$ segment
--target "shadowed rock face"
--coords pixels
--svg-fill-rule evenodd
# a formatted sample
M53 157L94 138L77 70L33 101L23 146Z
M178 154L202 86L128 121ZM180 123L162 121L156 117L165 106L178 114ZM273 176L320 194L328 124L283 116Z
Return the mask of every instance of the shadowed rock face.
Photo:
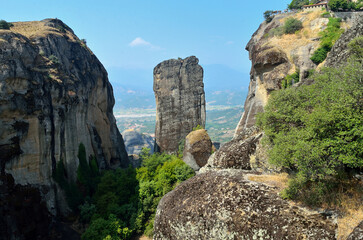
M210 155L211 155L212 149L212 143L210 138L206 130L205 129L201 129L199 130L193 131L186 136L184 149L183 154L183 161L196 171L198 170L206 164Z
M176 153L178 150L178 143L182 140L198 125L205 126L206 115L204 86L203 81L203 68L198 63L199 61L196 57L192 56L185 59L173 59L165 61L157 65L154 69L154 88L156 103L156 121L155 138L156 142L155 147L156 151L171 153Z
M288 201L283 200L275 193L274 189L265 185L245 180L241 170L219 170L200 174L184 182L162 198L159 204L154 224L154 240L203 239L231 239L235 240L256 239L311 239L321 240L335 239L336 224L331 220L315 212L310 212L305 209L289 205Z
M59 20L53 19L48 19L38 22L21 22L15 23L11 30L0 30L0 154L1 172L11 174L15 180L15 184L43 186L50 189L44 196L48 207L54 215L57 200L52 179L52 173L55 169L57 162L63 159L69 180L75 180L78 163L77 153L80 142L85 145L87 155L95 155L101 168L128 166L128 160L122 137L118 131L112 109L114 104L113 90L108 80L107 73L103 66L87 46L77 38L69 27Z

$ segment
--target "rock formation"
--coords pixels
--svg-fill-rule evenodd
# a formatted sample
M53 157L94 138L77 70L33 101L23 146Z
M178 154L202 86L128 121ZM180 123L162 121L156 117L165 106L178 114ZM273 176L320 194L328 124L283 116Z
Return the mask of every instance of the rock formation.
M212 142L206 130L204 129L200 129L191 132L186 136L183 154L183 161L192 168L197 171L206 164L213 150Z
M122 134L128 155L139 155L141 152L142 148L149 148L150 150L150 154L154 153L153 152L154 144L154 140L151 136L144 134L138 132L133 129L130 129L123 131Z
M225 144L208 159L208 163L204 168L225 169L229 169L229 168L251 170L250 157L256 150L256 144L262 136L262 134L258 134L247 139L235 139Z
M192 56L184 59L173 59L165 61L157 65L154 69L154 88L156 103L156 111L155 150L170 153L177 153L179 142L185 138L197 125L204 127L206 119L205 98L203 79L203 68L198 63L199 61L196 57Z
M107 72L97 58L86 45L84 41L79 40L70 28L58 19L47 19L39 22L18 22L9 30L0 30L0 152L1 174L10 173L17 184L34 186L41 190L42 198L46 200L48 208L54 215L64 201L56 190L52 177L57 162L63 160L69 181L75 180L78 163L77 153L80 142L85 145L87 156L94 155L97 159L100 168L127 166L128 160L122 137L118 131L113 113L114 100L112 87L108 80Z
M206 166L200 169L198 175L182 183L162 198L158 206L154 224L154 239L325 239L336 239L337 226L334 220L322 214L303 207L295 206L279 197L275 188L249 180L247 174L262 169L271 170L266 161L266 151L260 143L263 133L256 126L256 115L263 111L263 107L267 104L270 93L282 88L282 82L287 75L295 72L299 72L301 82L306 84L309 70L318 68L309 58L319 46L319 32L326 27L328 20L321 17L322 11L290 13L276 15L270 23L263 22L246 47L252 62L251 77L248 95L244 107L245 111L236 129L234 139L230 142L224 145L210 157ZM302 21L305 32L293 35L284 35L280 37L271 37L272 30L282 26L285 19L292 16ZM353 26L336 43L326 62L337 62L342 52L346 47L348 42L362 30L361 25L359 31ZM361 235L361 225L352 234L351 239ZM354 24L362 24L361 17L355 16Z
M312 240L335 239L336 225L332 219L328 219L321 214L291 205L286 201L280 198L273 188L262 184L245 180L243 170L219 170L200 174L182 183L162 198L159 204L154 224L154 240L200 239L229 239L233 240L256 239L307 239Z
M347 240L354 240L363 239L363 220L353 231L348 237Z

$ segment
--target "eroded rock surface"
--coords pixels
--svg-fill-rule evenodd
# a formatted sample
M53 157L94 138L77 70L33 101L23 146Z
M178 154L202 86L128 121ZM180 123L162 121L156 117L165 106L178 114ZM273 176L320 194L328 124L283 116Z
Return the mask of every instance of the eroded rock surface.
M48 19L38 22L18 22L9 30L0 30L0 159L2 176L6 173L11 174L17 184L35 186L40 189L47 189L42 196L46 201L48 209L54 214L64 200L58 198L52 178L52 174L58 161L63 160L67 174L69 180L75 180L78 163L77 153L80 142L85 145L87 156L92 155L96 156L100 168L127 166L128 160L122 137L118 131L113 113L114 100L112 87L108 80L107 73L103 66L91 51L73 32L69 27L59 20L55 19Z
M363 238L363 220L353 231L348 237L347 240L362 240Z
M159 204L154 224L154 240L203 239L231 239L235 240L260 239L308 239L325 240L335 239L336 224L331 220L319 214L300 207L290 205L287 201L281 199L273 189L263 184L245 180L242 170L219 170L200 174L182 183L162 198Z
M154 139L149 135L143 134L138 132L133 129L129 129L124 131L123 130L122 134L125 144L126 150L129 156L130 155L139 155L141 152L142 148L149 148L150 150L150 154L154 153L153 152L154 144Z
M241 138L239 139L235 139L225 144L208 159L208 163L204 168L228 169L232 168L235 169L239 169L250 170L251 168L250 160L250 156L255 153L256 145L262 136L262 134L257 134L257 135L250 137L246 139Z
M204 128L199 130L193 131L186 136L183 154L183 161L196 171L197 171L206 164L213 150L212 142L206 130Z
M165 61L157 65L154 69L154 88L156 103L156 109L155 150L170 153L177 153L179 142L185 138L197 125L204 127L206 118L205 97L203 79L203 68L198 63L199 61L196 57L192 56L184 59L173 59Z

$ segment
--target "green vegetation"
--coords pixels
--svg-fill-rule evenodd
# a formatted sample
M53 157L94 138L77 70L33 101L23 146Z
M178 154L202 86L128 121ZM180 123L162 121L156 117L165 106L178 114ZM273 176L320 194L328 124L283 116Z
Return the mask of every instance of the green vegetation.
M305 5L309 5L317 3L317 0L292 0L292 1L288 6L288 8L292 10L293 9L300 9Z
M329 21L326 29L319 33L321 37L321 41L320 46L313 54L314 55L310 58L315 64L319 64L325 60L327 56L335 42L341 35L344 31L343 29L340 29L341 19L339 18L329 18Z
M204 129L204 127L198 124L197 126L193 128L193 131Z
M287 34L292 34L299 30L303 28L302 23L301 21L294 18L289 18L285 21L284 28L284 33Z
M282 82L282 88L284 88L284 89L291 86L295 83L299 82L300 76L300 70L298 69L296 69L296 72L290 75L287 75Z
M8 30L14 25L12 23L8 23L8 22L4 20L0 20L0 29L4 29Z
M58 65L60 63L58 57L57 57L54 55L50 55L49 58L49 60L53 62L54 64Z
M272 10L268 10L264 12L264 18L267 23L271 22L273 19L273 14L272 16L273 12Z
M363 167L363 86L362 81L363 71L361 57L359 60L359 55L355 55L349 60L347 65L339 68L327 68L313 75L314 84L307 86L301 86L297 88L289 88L274 92L265 108L265 112L259 115L257 120L258 124L265 132L266 136L263 141L268 148L269 161L273 164L289 170L292 178L287 189L281 194L287 198L298 199L310 205L319 205L323 203L331 203L336 200L336 194L344 188L344 184L352 178L352 174ZM359 39L355 39L350 45L352 52L362 52L362 46Z
M75 214L79 214L79 221L87 227L81 238L85 240L112 239L130 239L137 234L143 233L149 236L153 235L153 224L157 206L161 198L180 183L191 177L196 173L177 156L157 153L152 155L149 154L150 149L144 148L141 155L142 161L142 166L137 169L130 167L126 169L106 170L100 174L96 158L92 156L89 157L89 163L87 163L86 152L85 146L81 143L78 150L79 166L77 170L77 179L75 183L66 178L67 174L63 161L59 161L53 175L54 179L65 192L68 204Z
M333 11L345 10L347 9L352 10L358 10L363 7L363 0L359 0L356 2L345 0L330 0L328 4L329 8Z

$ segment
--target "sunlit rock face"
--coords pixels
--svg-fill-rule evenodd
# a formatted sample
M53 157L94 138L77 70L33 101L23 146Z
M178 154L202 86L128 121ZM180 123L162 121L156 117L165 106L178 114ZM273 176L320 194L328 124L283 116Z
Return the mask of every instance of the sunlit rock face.
M249 181L245 179L243 170L230 169L230 170L209 171L198 175L182 183L163 197L158 206L154 224L154 240L211 239L229 239L233 240L262 239L309 239L313 240L330 239L335 239L336 224L333 220L313 211L292 205L287 201L280 198L274 189L263 184Z
M156 151L171 153L176 153L180 142L198 125L204 127L206 119L205 98L203 79L203 68L198 63L199 61L196 57L192 56L184 59L173 59L165 61L157 65L154 69L154 90L156 102L156 122L155 137L156 141L155 148Z
M74 181L76 177L76 171L79 163L77 156L79 143L84 143L86 150L87 156L93 155L97 158L100 169L128 166L128 160L122 137L118 131L113 113L114 100L112 87L108 80L107 73L103 66L83 41L78 38L69 27L59 20L55 19L48 19L38 22L18 22L9 30L0 30L0 151L1 173L11 174L17 184L39 186L50 211L55 214L57 208L64 209L61 204L65 200L59 198L52 178L52 174L58 161L63 160L68 179Z

